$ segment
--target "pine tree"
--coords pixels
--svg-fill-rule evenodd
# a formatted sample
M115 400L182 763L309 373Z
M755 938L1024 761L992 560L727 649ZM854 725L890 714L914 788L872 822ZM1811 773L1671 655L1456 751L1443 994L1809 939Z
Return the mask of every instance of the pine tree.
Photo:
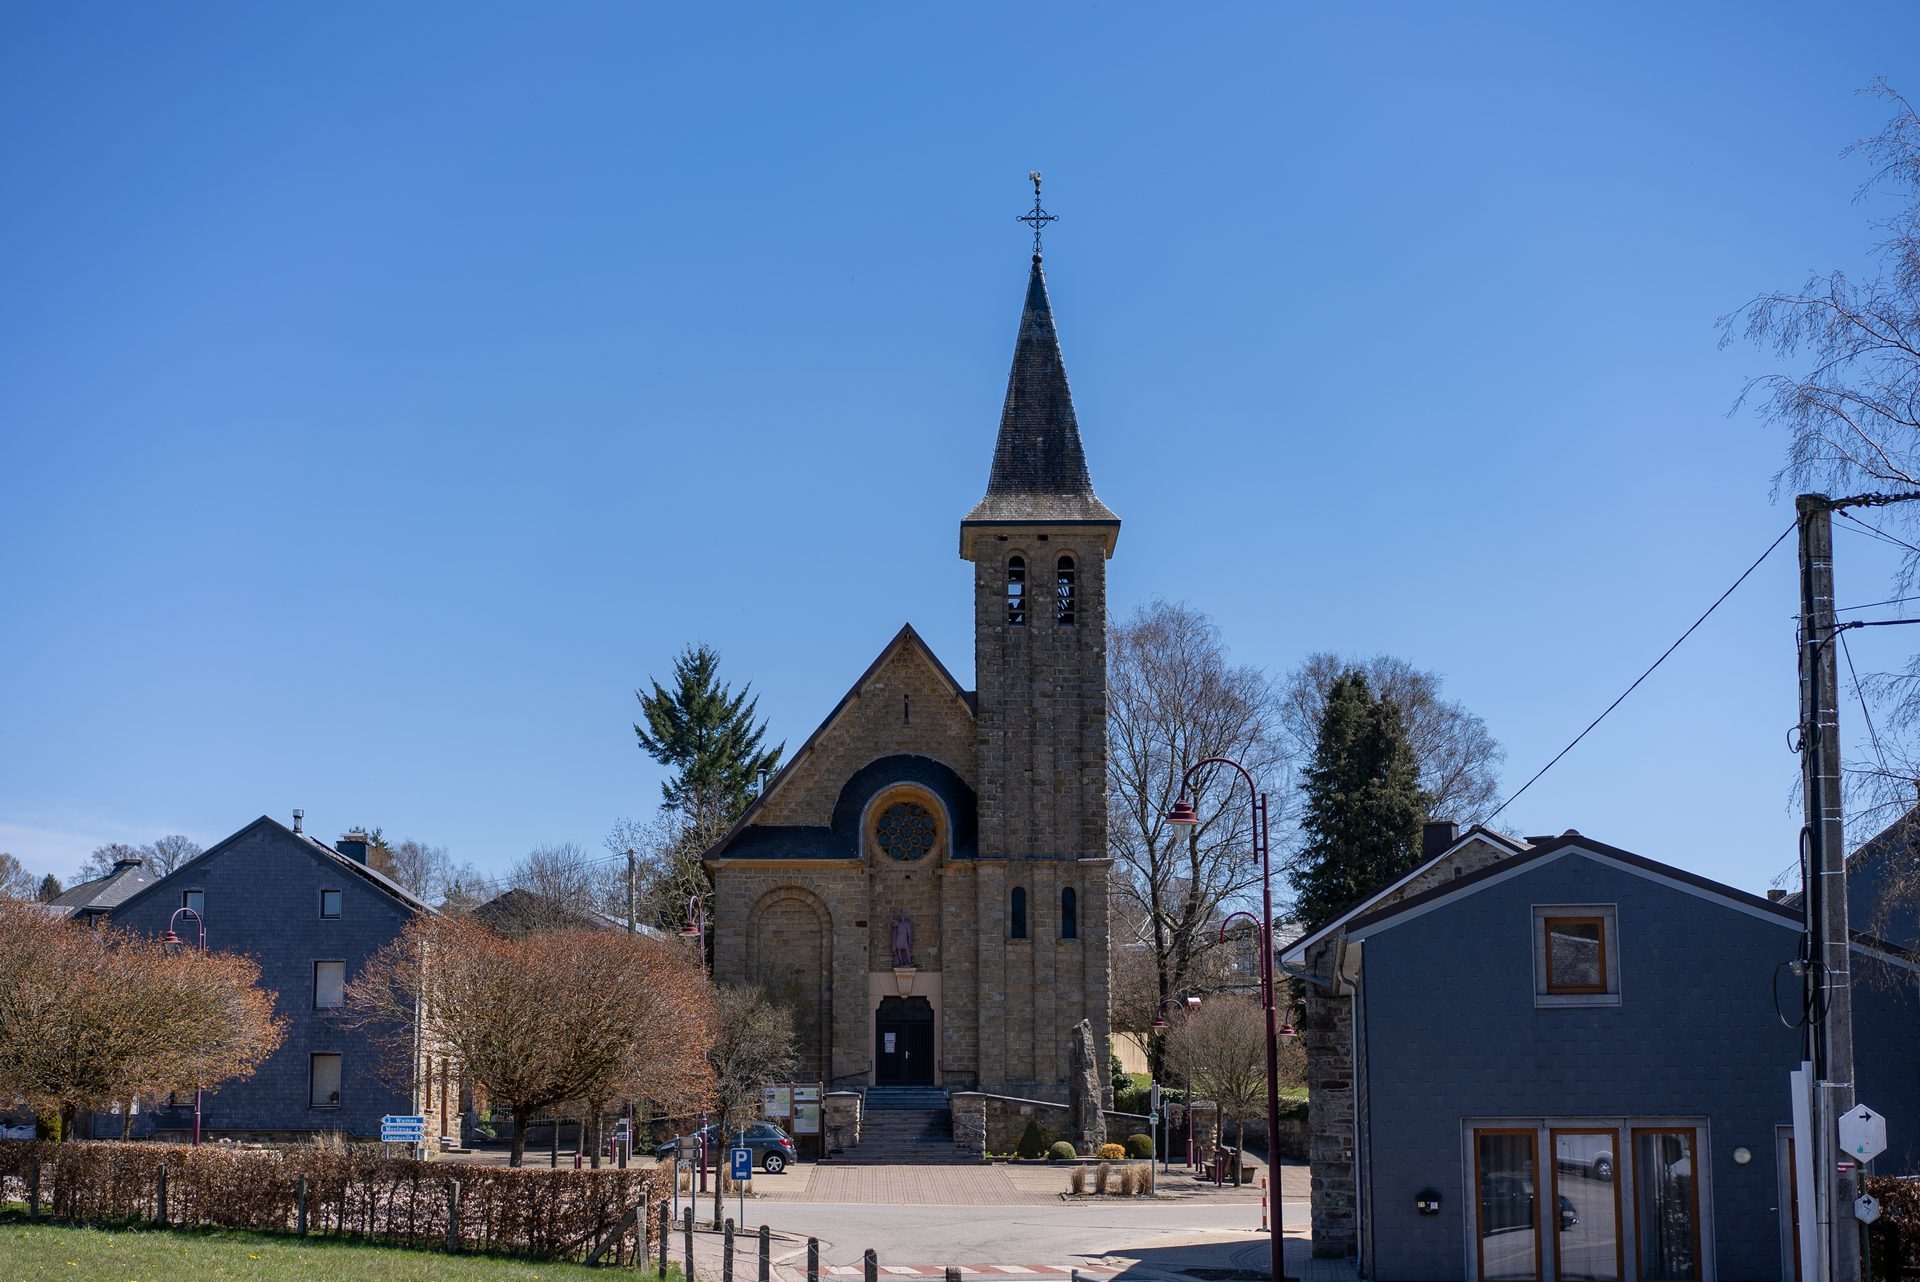
M53 873L47 873L41 882L38 896L41 902L49 903L60 896L63 892L63 888L59 879Z
M1312 761L1304 777L1303 849L1295 877L1299 921L1310 931L1318 929L1356 903L1411 869L1419 859L1421 825L1426 819L1427 799L1418 786L1418 774L1397 704L1375 698L1363 673L1350 669L1336 678L1329 690Z
M711 834L737 818L751 800L760 777L775 768L785 745L761 749L766 723L754 724L755 700L748 685L735 695L717 680L720 655L707 645L689 646L674 662L674 687L670 692L655 679L651 692L636 691L646 723L634 727L641 749L674 772L662 785L664 807L682 817L696 833Z

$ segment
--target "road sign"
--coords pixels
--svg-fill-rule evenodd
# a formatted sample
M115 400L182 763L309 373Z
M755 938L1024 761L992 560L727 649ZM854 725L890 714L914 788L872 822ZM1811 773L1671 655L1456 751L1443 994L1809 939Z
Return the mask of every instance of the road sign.
M736 1147L730 1150L731 1178L736 1182L742 1182L751 1178L752 1153L748 1147Z
M1871 1224L1879 1218L1881 1213L1881 1206L1877 1199L1870 1194L1863 1194L1854 1202L1854 1210L1856 1218L1862 1223Z
M1157 1116L1161 1110L1161 1089L1159 1083L1155 1082L1150 1085L1150 1113Z
M1160 1114L1156 1111L1150 1115L1150 1128L1159 1126L1160 1121Z
M1838 1128L1841 1147L1852 1157L1862 1162L1871 1160L1887 1148L1885 1119L1865 1105L1859 1105L1840 1118Z
M381 1119L381 1139L383 1143L398 1143L417 1144L425 1139L425 1118L421 1116L388 1115Z

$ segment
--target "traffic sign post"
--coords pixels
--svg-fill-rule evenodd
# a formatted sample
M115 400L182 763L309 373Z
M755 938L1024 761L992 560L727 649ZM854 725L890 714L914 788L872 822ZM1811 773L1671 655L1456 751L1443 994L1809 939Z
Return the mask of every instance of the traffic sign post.
M1854 1202L1854 1210L1855 1216L1862 1224L1872 1224L1881 1216L1881 1206L1878 1200L1870 1194L1863 1194Z
M1864 1105L1858 1105L1838 1119L1839 1142L1843 1150L1856 1161L1864 1163L1884 1152L1887 1147L1885 1118Z
M736 1147L730 1150L731 1178L737 1183L751 1179L752 1152L748 1147Z
M418 1115L389 1115L381 1118L381 1142L417 1145L424 1143L425 1133L425 1117Z

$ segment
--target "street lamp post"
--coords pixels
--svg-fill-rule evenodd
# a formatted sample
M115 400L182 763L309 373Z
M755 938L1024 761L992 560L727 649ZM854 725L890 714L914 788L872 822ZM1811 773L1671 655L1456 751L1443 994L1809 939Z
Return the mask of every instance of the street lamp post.
M1192 827L1201 823L1199 813L1186 798L1193 793L1192 780L1196 772L1212 764L1232 767L1247 783L1251 796L1253 855L1261 870L1263 892L1261 966L1267 1064L1267 1104L1268 1166L1272 1176L1274 1213L1270 1222L1270 1269L1273 1282L1286 1282L1284 1262L1283 1199L1280 1195L1278 1156L1279 1127L1278 1038L1274 977L1272 892L1267 797L1244 766L1228 757L1208 757L1188 768L1182 778L1179 798L1165 817L1170 824Z
M204 955L206 948L206 935L204 919L200 913L193 908L182 906L170 916L167 930L161 938L162 947L180 947L186 942L175 932L174 925L183 914L191 916L195 922L198 951ZM200 1084L196 1082L194 1097L194 1118L192 1144L197 1147L202 1141L203 1095Z
M700 894L689 895L687 912L685 923L680 933L683 938L696 942L701 966L705 970L704 915L704 907Z

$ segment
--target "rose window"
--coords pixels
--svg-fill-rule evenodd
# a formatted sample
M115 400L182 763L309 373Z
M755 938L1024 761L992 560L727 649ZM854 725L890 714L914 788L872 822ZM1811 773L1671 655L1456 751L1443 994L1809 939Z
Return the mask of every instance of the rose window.
M888 807L879 817L876 834L879 845L894 859L911 861L919 859L933 847L935 836L934 818L926 808L911 802L899 802Z

